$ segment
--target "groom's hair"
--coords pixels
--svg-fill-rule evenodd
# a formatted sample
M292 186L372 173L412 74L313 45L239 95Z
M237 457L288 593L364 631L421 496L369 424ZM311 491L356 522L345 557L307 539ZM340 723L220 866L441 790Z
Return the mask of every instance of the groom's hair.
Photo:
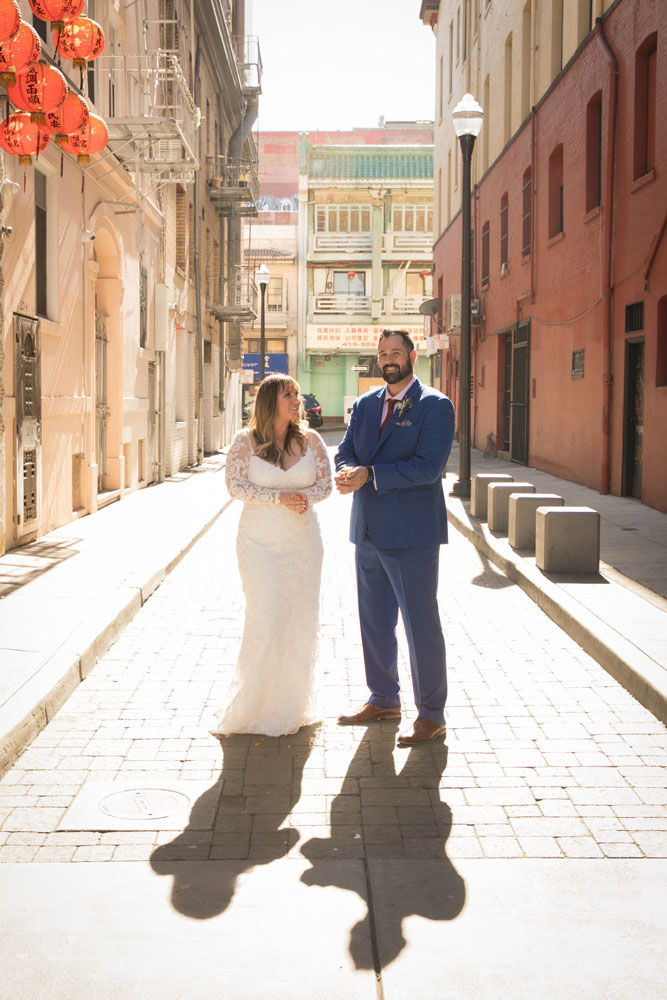
M383 339L392 336L400 336L402 339L409 353L415 350L414 343L407 331L398 329L383 329L378 342L378 350Z

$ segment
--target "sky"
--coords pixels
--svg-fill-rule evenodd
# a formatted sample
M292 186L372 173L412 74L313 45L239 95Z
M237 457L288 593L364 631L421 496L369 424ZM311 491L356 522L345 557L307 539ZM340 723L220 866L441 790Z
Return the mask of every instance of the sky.
M261 131L341 130L356 127L376 127L381 115L387 120L433 120L435 99L435 36L418 18L422 0L252 0L251 24L246 23L246 33L259 36L263 73L257 128Z

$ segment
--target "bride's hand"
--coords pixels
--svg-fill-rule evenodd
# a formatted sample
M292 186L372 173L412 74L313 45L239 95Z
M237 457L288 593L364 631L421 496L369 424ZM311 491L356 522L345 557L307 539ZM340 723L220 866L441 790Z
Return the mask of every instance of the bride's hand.
M297 493L288 493L284 492L280 494L280 503L296 513L301 514L305 514L308 509L308 500L303 494Z

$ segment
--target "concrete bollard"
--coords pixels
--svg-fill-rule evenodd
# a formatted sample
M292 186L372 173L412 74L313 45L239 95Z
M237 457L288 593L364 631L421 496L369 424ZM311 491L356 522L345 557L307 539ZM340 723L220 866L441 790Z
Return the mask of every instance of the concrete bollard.
M508 482L513 481L513 477L509 474L477 474L472 477L471 484L471 505L470 512L472 516L484 521L487 516L487 508L488 498L487 493L488 485L492 482L501 481Z
M591 574L599 572L600 541L600 513L588 507L544 506L536 509L536 566L546 572Z
M532 494L536 491L534 485L526 482L514 482L509 483L497 482L488 485L488 526L491 531L507 533L508 525L509 501L511 495L517 493L526 494Z
M536 509L542 506L555 506L564 504L563 498L555 494L541 493L510 495L508 515L508 542L515 549L535 550L535 539Z

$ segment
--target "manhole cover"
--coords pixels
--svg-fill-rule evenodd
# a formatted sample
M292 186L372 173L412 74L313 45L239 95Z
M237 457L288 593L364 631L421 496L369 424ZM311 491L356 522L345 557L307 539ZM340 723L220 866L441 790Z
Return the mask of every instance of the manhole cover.
M190 800L186 795L176 791L151 788L153 789L136 789L119 791L108 795L100 801L99 808L105 814L116 819L137 820L148 820L163 819L189 808Z

